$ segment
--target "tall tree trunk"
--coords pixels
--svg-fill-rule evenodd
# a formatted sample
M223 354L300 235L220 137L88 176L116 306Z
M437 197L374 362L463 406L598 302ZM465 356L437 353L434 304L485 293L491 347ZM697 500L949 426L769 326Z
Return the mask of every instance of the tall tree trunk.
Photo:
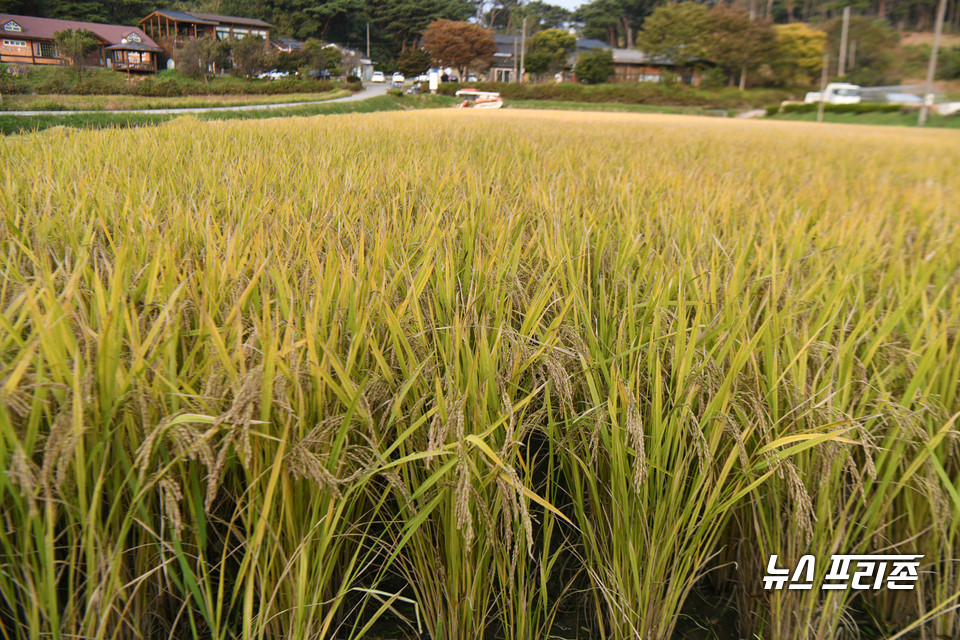
M740 91L745 91L746 87L746 83L747 69L746 64L741 67L739 86Z
M879 19L886 19L886 0L878 0L877 9L877 15Z

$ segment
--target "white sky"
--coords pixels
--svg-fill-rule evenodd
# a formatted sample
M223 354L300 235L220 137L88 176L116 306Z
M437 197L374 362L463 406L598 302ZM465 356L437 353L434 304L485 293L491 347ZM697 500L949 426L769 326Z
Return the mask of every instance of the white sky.
M545 0L546 2L569 9L575 9L583 3L583 0Z

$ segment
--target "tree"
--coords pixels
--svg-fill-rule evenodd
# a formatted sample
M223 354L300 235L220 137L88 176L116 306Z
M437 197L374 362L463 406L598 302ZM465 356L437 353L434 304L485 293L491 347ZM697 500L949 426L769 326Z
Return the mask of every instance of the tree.
M894 52L897 48L899 38L896 33L886 21L860 16L851 16L849 23L848 41L851 45L848 49L849 58L846 67L845 80L858 84L867 85L895 84L899 79L896 74L896 58ZM837 18L824 24L823 28L827 35L826 47L835 71L840 49L841 18Z
M614 68L612 51L608 49L598 49L586 52L580 55L575 67L574 72L578 80L584 80L591 84L596 84L607 82L614 73Z
M826 39L826 33L809 27L801 23L774 26L777 36L777 51L773 59L771 68L777 80L787 85L799 84L810 85L816 81L822 69L822 61Z
M465 77L467 68L488 68L497 49L496 43L491 33L477 24L442 19L430 24L423 38L423 47L439 66L451 66L458 69L460 77Z
M415 77L424 73L429 69L431 62L430 54L422 49L412 47L401 53L398 59L398 70L407 77Z
M345 80L349 81L350 77L358 74L356 73L361 57L360 53L354 50L348 49L341 49L341 70Z
M739 72L739 90L745 90L747 73L772 59L777 52L776 33L767 20L752 20L746 10L718 5L709 12L708 27L703 37L703 44L707 58L716 63L727 74L731 86Z
M81 29L68 29L54 33L55 44L60 55L77 69L78 78L82 77L82 70L88 56L99 48L101 41L96 35L89 31Z
M602 39L612 46L623 46L629 48L634 46L635 35L639 30L643 21L650 13L656 4L656 0L594 0L582 6L574 13L574 18L583 25L582 37Z
M390 37L396 45L395 52L402 52L409 46L417 46L420 36L431 24L438 20L459 21L470 17L474 12L469 0L366 0L366 10L367 14L376 27Z
M266 63L266 50L265 41L260 36L247 36L241 39L233 41L231 46L233 61L233 67L238 74L249 77L254 76L263 71Z
M182 73L191 77L207 81L209 72L218 58L218 43L211 35L188 40L184 46L176 52L175 57L176 68Z
M47 0L43 2L26 2L27 5L34 5L33 11L27 11L27 15L36 15L45 17L101 23L128 24L135 24L152 10L154 3L144 0ZM7 2L0 1L0 12L23 13L4 6ZM20 3L10 3L15 5Z
M518 6L511 11L502 13L508 18L500 27L505 27L510 25L519 26L525 17L527 31L532 34L547 29L563 29L570 20L572 15L570 11L562 7L549 4L540 0L532 0L522 5Z
M304 65L313 70L320 71L327 71L332 73L342 65L342 52L336 47L325 43L315 38L310 38L304 44L303 55Z
M681 67L687 66L702 59L705 55L704 36L710 28L710 16L705 6L692 2L683 2L676 4L670 4L659 7L644 21L642 30L638 35L638 47L650 56L668 58Z
M565 65L569 56L576 48L576 38L564 30L558 29L547 29L536 34L530 41L525 61L525 70L537 75L543 74L548 71L554 74Z

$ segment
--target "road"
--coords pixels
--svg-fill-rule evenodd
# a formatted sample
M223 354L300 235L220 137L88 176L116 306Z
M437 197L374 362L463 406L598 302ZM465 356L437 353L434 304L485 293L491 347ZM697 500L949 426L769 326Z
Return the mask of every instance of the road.
M0 111L0 115L25 116L86 114L120 113L127 114L183 114L216 112L269 110L276 109L329 103L354 101L384 95L389 87L387 83L377 84L370 84L364 86L363 90L345 97L316 101L244 105L216 107L172 108L115 110L45 110L23 111Z

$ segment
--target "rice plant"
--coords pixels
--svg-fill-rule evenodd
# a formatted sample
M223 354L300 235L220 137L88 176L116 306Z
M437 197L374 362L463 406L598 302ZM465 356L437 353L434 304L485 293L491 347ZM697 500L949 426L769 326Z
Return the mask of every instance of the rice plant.
M671 638L694 590L730 603L741 638L833 639L860 636L942 638L960 634L960 474L956 425L960 408L960 145L950 132L650 116L503 111L494 114L442 111L279 119L257 124L186 119L138 130L52 131L0 139L0 466L0 638L482 638ZM845 553L923 554L920 578L914 591L824 591L825 561L808 591L763 590L767 559Z

